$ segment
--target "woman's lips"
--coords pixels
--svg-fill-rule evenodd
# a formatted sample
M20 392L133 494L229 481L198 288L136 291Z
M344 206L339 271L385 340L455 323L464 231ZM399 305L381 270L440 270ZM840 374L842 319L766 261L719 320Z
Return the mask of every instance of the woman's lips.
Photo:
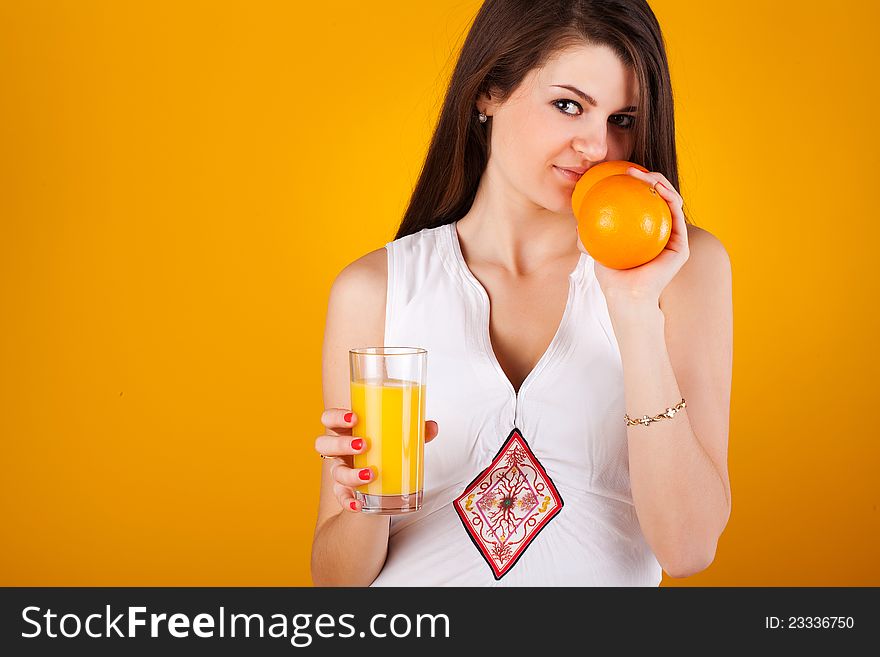
M570 181L577 182L581 178L583 174L579 174L569 170L554 166L554 170L555 168L565 179Z

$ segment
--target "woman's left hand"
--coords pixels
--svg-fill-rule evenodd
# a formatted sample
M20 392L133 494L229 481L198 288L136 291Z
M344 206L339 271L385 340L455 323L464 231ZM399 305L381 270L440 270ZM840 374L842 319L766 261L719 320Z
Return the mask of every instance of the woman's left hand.
M645 304L659 307L659 299L662 292L688 259L689 253L687 228L683 212L683 199L663 175L656 172L645 172L629 167L627 173L654 186L657 191L670 207L672 219L672 229L670 237L662 252L645 264L625 270L612 269L595 261L595 274L606 299L610 302ZM585 251L582 243L579 238L579 249Z

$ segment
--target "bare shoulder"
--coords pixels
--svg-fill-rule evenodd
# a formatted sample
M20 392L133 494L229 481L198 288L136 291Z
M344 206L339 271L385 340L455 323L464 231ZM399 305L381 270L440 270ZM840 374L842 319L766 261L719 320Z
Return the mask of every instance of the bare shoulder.
M691 224L687 224L689 256L686 262L661 294L660 303L662 309L680 301L693 300L696 292L711 293L721 288L730 286L731 266L729 255L721 240L709 231Z
M716 263L727 261L729 264L729 257L723 243L717 237L707 230L691 224L687 224L688 236L688 242L691 256L696 255L701 264L705 264L707 259Z
M339 273L334 281L331 291L331 296L344 297L345 302L359 305L375 303L378 299L384 302L387 284L387 250L383 247L365 254L349 264Z
M387 267L387 250L383 247L363 255L343 268L335 278L330 291L327 312L327 329L325 333L325 347L337 352L366 344L383 344L386 309Z
M343 280L345 284L350 284L358 282L377 282L377 279L387 279L387 251L385 247L381 247L362 256L352 262L343 269L337 277L337 282Z

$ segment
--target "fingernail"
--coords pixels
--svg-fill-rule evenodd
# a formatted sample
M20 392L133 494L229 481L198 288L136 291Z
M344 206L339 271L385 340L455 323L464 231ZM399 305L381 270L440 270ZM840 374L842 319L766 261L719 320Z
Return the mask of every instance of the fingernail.
M357 503L356 501L352 501L351 503L350 501L350 507L352 510L357 511Z
M365 481L370 479L372 474L370 468L364 468L358 472L358 475L360 479Z
M363 447L363 439L359 438L358 438L351 441L351 448L357 451L361 450Z
M351 412L344 414L344 421L347 422L347 423L352 421L352 419L353 413Z
M658 181L658 183L657 184L661 186L664 190L669 191L669 187L668 189L663 183Z

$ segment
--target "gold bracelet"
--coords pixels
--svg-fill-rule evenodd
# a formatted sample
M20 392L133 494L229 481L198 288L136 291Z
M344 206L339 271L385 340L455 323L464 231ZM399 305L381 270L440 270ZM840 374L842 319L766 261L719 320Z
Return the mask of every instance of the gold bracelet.
M686 403L683 397L680 403L674 407L665 409L665 412L653 417L649 417L646 415L638 419L632 419L625 413L625 426L629 426L637 424L641 424L647 426L652 422L658 421L662 419L673 418L677 411L681 410L686 407Z

